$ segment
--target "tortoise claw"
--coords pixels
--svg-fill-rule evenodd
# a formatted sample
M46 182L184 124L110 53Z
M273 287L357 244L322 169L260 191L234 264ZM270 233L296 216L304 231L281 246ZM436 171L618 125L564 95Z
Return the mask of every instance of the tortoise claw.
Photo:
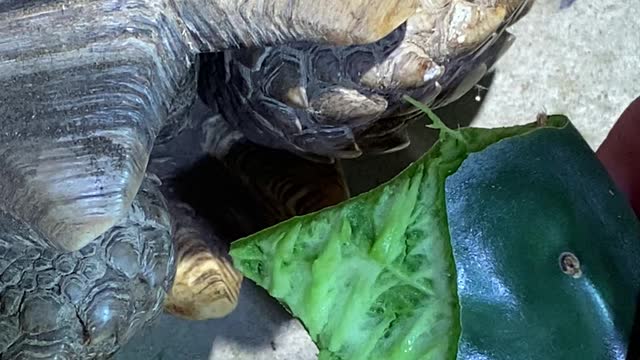
M143 95L125 86L131 85L130 79L106 71L102 74L79 73L93 80L82 79L82 86L60 74L47 73L49 82L35 82L33 78L44 74L20 77L10 84L0 82L0 88L10 88L14 90L0 92L0 103L9 108L2 120L4 135L0 135L0 197L3 201L2 207L33 227L54 247L67 251L77 251L99 236L125 216L142 181L154 135L154 129L161 125L153 122L143 123L147 117L143 110L120 105L123 101L134 100ZM57 93L48 91L66 82L63 88L84 90L60 103L56 103ZM105 110L111 105L112 111ZM102 104L98 107L94 100ZM120 83L124 86L111 85Z
M188 75L195 56L184 42L171 17L161 18L152 7L102 6L103 2L64 2L44 2L37 9L22 2L29 11L9 13L16 16L4 16L4 8L0 5L0 30L5 41L0 42L0 123L2 130L0 134L0 207L31 226L54 247L67 251L80 250L126 216L142 181L152 146L171 111L183 109L183 98L173 96L192 85L196 73Z

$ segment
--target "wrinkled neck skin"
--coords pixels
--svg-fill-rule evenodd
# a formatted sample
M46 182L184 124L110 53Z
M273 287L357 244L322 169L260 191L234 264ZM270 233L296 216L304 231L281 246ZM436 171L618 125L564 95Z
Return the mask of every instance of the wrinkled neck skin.
M10 0L0 3L0 125L0 208L27 224L56 247L65 250L78 250L104 232L125 216L140 186L147 164L150 150L194 61L196 51L191 45L170 3L158 1L104 0L97 1L81 0L36 1Z

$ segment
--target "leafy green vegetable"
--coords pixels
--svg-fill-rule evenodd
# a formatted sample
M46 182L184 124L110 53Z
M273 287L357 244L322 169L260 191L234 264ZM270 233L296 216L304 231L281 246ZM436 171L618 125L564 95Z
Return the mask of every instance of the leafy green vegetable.
M538 128L536 124L489 130L468 128L455 131L448 129L427 109L423 108L434 119L434 127L441 129L439 141L420 159L388 183L336 206L308 215L294 218L233 243L230 253L237 268L289 308L290 312L301 320L320 349L320 359L378 359L401 360L426 359L454 359L457 355L461 329L456 270L450 239L445 202L445 179L456 171L469 154L480 151L503 139L528 133ZM565 117L555 116L548 119L546 126L561 128L569 122Z

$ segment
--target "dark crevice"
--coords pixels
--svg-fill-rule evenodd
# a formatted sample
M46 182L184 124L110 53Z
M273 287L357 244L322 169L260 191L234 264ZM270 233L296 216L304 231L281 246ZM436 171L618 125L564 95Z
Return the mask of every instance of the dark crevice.
M91 336L89 331L79 312L78 308L74 306L75 314L82 328L82 331L83 345L89 345L91 342Z
M267 226L261 220L264 212L259 204L248 192L237 179L232 176L222 163L212 157L203 157L191 167L174 178L171 185L174 189L178 200L185 202L195 210L197 216L207 221L210 226L216 231L216 235L228 244L235 239L246 236Z
M23 310L24 303L26 298L26 291L22 291L22 293L20 301L18 308L18 311L21 313Z

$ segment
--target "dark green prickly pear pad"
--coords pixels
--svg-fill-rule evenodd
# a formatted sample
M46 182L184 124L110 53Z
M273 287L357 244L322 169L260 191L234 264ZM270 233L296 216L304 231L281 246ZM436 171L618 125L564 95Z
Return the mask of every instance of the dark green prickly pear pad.
M237 268L271 294L301 320L320 349L320 359L378 359L401 360L426 359L613 359L626 351L640 280L640 239L640 228L637 220L579 134L564 116L552 116L540 123L496 129L448 129L427 109L423 108L440 130L440 140L421 158L389 182L334 207L283 222L232 244L231 255Z

